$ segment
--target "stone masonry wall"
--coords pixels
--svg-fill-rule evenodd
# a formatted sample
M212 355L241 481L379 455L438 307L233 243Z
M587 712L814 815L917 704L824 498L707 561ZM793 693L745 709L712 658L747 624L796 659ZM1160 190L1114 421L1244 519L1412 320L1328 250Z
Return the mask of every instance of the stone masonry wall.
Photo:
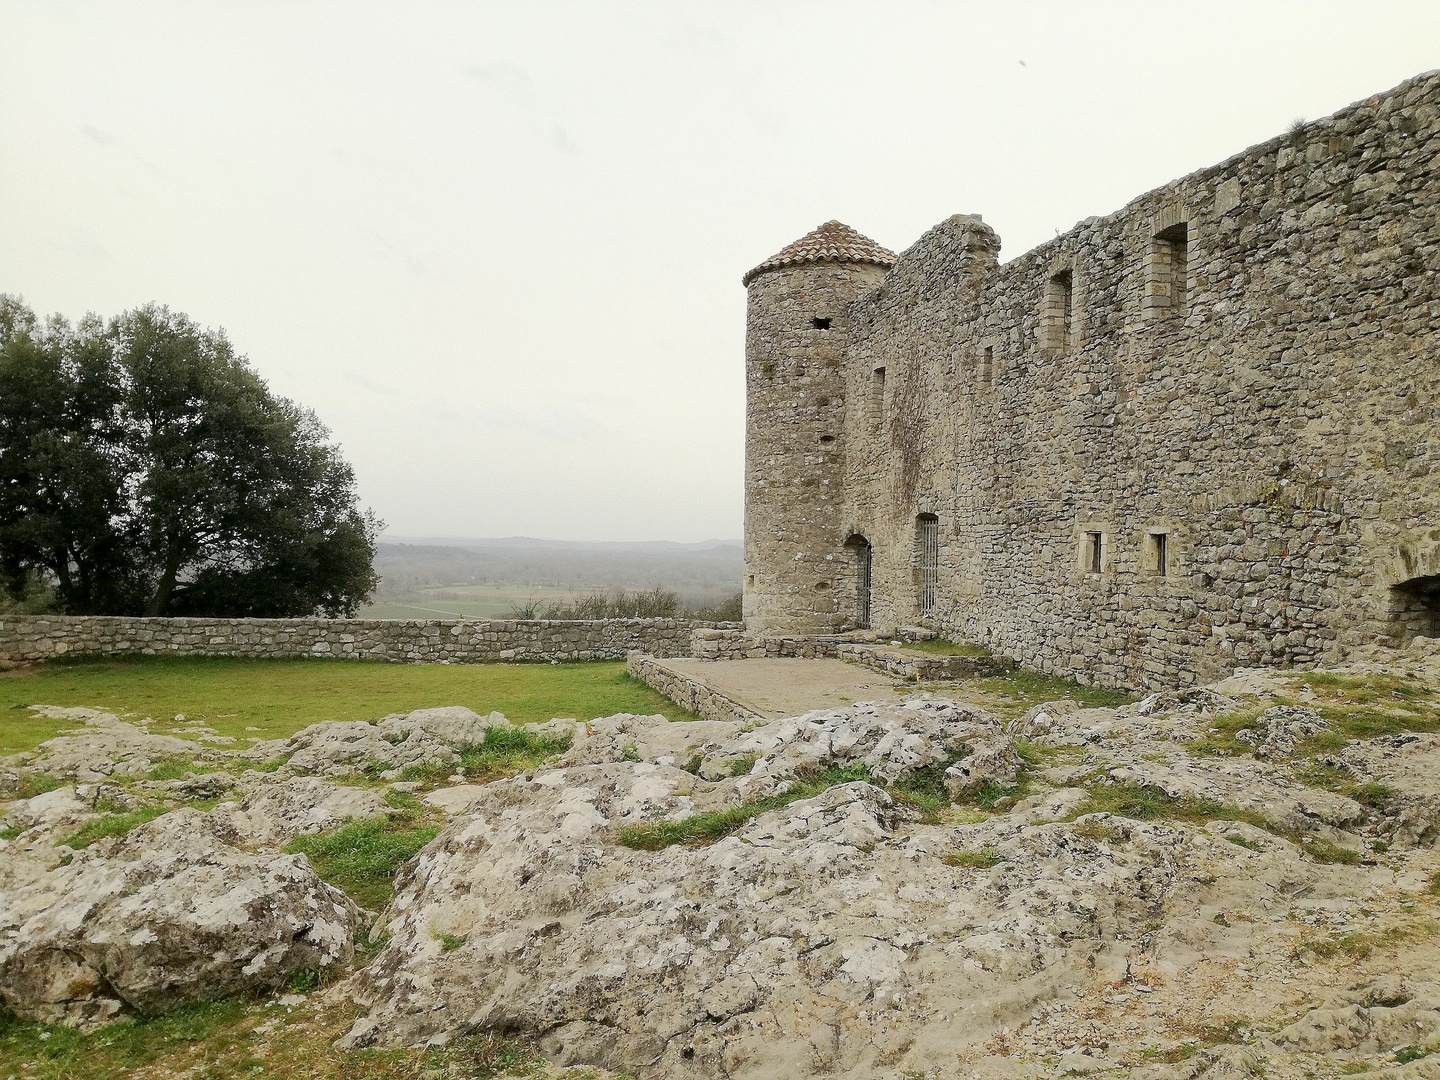
M996 235L976 217L956 216L927 232L847 314L843 522L825 554L843 564L846 539L864 537L874 546L872 625L883 629L920 621L952 637L979 641L1033 669L1115 687L1191 685L1246 665L1311 665L1361 643L1440 635L1440 348L1440 73L1430 73L1139 197L1118 213L1090 220L1001 266ZM933 609L921 611L918 515L939 518L938 581ZM866 399L879 367L887 371L879 421ZM841 587L840 618L855 600ZM797 383L790 391L798 402L812 391Z
M0 617L0 658L11 660L48 659L63 655L94 656L134 654L180 656L323 657L414 662L454 662L623 659L634 649L660 656L689 655L691 632L703 628L727 628L736 625L673 618L578 621L527 620L453 621L290 619L146 618L55 616Z

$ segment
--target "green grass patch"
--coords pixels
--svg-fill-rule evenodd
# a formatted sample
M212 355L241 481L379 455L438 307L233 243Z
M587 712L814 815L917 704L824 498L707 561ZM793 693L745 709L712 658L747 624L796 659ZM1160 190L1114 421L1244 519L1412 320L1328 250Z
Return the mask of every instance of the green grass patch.
M941 856L942 862L949 866L963 868L979 869L992 867L1003 861L1003 857L991 846L978 851L964 850L952 847Z
M322 834L298 837L287 846L287 852L306 854L320 877L339 888L365 908L380 909L393 896L393 879L400 866L416 854L440 832L440 824L416 819L413 815L399 815L395 818L377 815Z
M935 655L973 657L979 658L992 656L991 651L983 646L972 642L955 642L940 637L927 640L906 643L903 647L907 649Z
M402 780L438 783L451 775L462 772L469 780L483 782L508 777L538 766L545 758L568 749L571 743L569 738L556 739L538 735L517 726L496 725L487 730L484 742L459 746L460 762L454 765L408 766L401 774Z
M99 708L109 712L156 718L149 730L167 734L174 715L186 715L185 727L199 722L238 740L283 738L314 722L366 720L435 706L464 705L483 715L499 710L515 725L566 717L587 720L616 713L663 714L673 720L692 720L695 716L627 673L623 662L543 664L398 664L350 660L139 657L50 662L0 679L0 754L28 750L62 730L80 727L74 720L44 719L19 706L31 703Z
M134 829L155 819L167 812L169 808L159 805L150 805L135 811L108 815L87 823L60 841L62 845L77 849L85 847L103 838L123 836Z
M1376 950L1395 946L1417 936L1417 929L1413 927L1391 927L1377 932L1359 931L1332 938L1302 940L1292 949L1291 960L1298 960L1307 950L1319 959L1330 959L1343 954L1355 959L1366 959ZM1427 928L1420 933L1433 933L1433 929Z
M1097 784L1087 787L1088 797L1075 811L1076 817L1103 812L1139 820L1181 821L1194 824L1203 824L1212 821L1237 821L1246 823L1291 841L1318 862L1352 865L1359 862L1360 854L1311 835L1279 829L1257 812L1209 800L1170 797L1158 789L1138 784ZM1243 846L1252 846L1238 839L1226 837Z
M995 701L998 710L1009 716L1019 716L1034 706L1057 700L1072 700L1087 708L1117 708L1139 699L1123 691L1084 686L1072 681L1048 677L1020 669L1016 669L1003 675L974 680L970 685Z
M64 785L64 781L59 778L46 774L33 773L25 770L18 770L19 783L14 793L3 797L7 799L27 799L46 792L54 790Z
M1185 744L1187 752L1196 756L1236 756L1254 753L1255 744L1237 738L1239 731L1255 727L1257 718L1264 708L1246 708L1218 715L1210 719L1208 732L1199 739Z
M643 850L658 850L676 844L706 844L715 842L738 830L758 815L783 807L793 802L812 797L837 784L871 780L868 768L861 764L842 767L833 767L813 777L797 779L787 792L721 810L706 812L675 821L658 820L620 827L619 840L622 845Z
M1390 812L1398 793L1394 789L1386 785L1374 782L1356 785L1348 770L1313 759L1303 762L1295 771L1295 777L1300 783L1344 795L1379 813Z
M444 1074L486 1080L498 1077L531 1075L540 1058L525 1040L487 1035L458 1039L443 1047L338 1049L332 1043L352 1024L355 1010L348 1006L299 1007L291 1013L263 999L236 997L221 1001L183 1007L163 1016L109 1025L89 1032L24 1020L0 1010L0 1075L36 1080L130 1080L134 1077L188 1077L197 1080L243 1080L260 1077L293 1077L299 1080L415 1080ZM297 990L304 987L313 973L301 973Z

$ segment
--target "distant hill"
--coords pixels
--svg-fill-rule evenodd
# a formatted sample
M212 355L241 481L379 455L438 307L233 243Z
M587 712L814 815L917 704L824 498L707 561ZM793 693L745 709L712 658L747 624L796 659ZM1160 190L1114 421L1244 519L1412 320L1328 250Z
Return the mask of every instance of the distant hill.
M386 536L377 546L375 567L382 580L373 604L359 613L363 617L392 618L484 617L500 615L528 599L563 601L598 591L665 589L676 592L686 606L712 605L740 591L744 548L740 540L610 542L606 541L565 541L523 537L481 538Z

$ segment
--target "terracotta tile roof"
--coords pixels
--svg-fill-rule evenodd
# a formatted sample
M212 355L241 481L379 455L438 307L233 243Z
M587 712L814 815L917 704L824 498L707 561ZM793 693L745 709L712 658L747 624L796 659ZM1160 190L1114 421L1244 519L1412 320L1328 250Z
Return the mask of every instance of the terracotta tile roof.
M838 221L830 220L749 271L741 280L746 287L758 275L767 271L809 262L835 262L866 263L888 268L896 263L896 254Z

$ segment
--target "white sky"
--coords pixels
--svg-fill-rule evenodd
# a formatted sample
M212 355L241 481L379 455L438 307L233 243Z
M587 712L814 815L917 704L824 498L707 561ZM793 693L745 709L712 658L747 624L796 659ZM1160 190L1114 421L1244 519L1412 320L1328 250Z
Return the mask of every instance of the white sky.
M275 390L317 410L358 472L362 496L399 534L689 540L740 535L742 506L744 271L832 216L898 251L952 212L979 213L1002 235L1002 260L1147 190L1440 64L1440 3L1379 0L1217 3L692 2L310 3L0 2L0 291L19 293L40 312L111 314L153 299L225 329Z

